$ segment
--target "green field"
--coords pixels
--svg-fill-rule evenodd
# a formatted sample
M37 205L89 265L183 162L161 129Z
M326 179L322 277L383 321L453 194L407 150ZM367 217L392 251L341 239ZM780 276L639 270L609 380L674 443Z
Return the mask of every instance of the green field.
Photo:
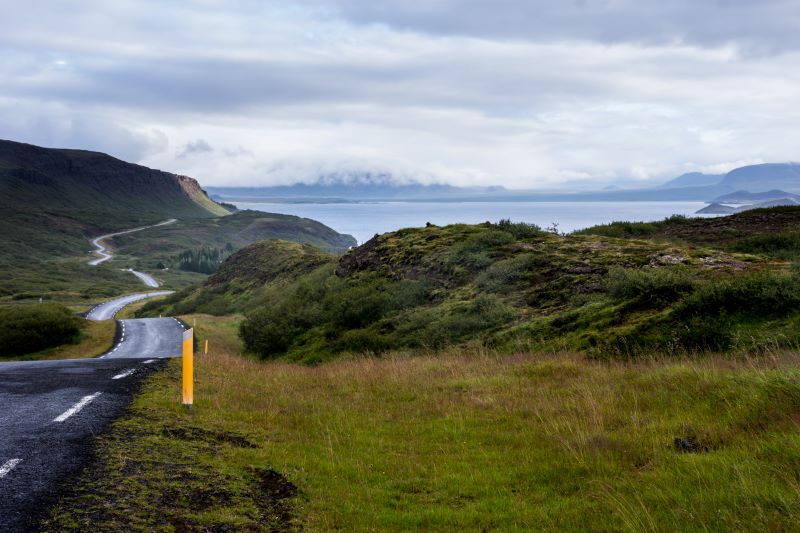
M421 531L663 531L793 531L800 517L800 449L797 424L800 401L798 355L777 352L758 358L653 359L636 362L596 362L577 354L450 352L433 355L389 354L381 358L350 358L309 368L280 362L259 362L238 355L234 318L196 317L199 341L210 338L211 354L197 357L196 405L190 413L180 406L179 361L150 382L128 416L98 440L98 458L55 507L47 528L60 531L195 530Z

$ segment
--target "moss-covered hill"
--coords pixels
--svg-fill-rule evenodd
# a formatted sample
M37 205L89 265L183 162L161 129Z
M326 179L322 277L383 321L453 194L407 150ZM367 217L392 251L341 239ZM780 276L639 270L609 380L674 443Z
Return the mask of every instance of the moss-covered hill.
M292 360L318 361L339 353L404 349L439 349L450 345L477 344L504 350L529 349L578 349L600 356L631 356L647 352L753 349L753 345L794 343L800 328L800 281L785 262L757 255L718 250L708 246L590 235L555 235L527 225L504 222L497 224L461 225L408 229L379 236L339 258L315 254L307 261L309 250L276 243L260 244L227 260L224 284L211 279L201 287L175 295L161 307L153 306L144 312L247 313L241 332L248 348L264 357L287 356ZM248 273L261 270L266 260L281 274L257 278Z

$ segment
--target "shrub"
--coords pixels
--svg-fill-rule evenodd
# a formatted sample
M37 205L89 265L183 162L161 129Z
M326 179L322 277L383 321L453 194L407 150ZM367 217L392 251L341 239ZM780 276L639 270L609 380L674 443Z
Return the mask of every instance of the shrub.
M527 253L507 259L495 262L488 267L476 280L477 285L482 289L491 292L502 292L510 289L515 284L521 281L530 275L532 269L538 266L542 266L548 264L547 258Z
M683 295L693 290L695 283L689 271L683 267L677 266L675 267L647 268L637 269L613 268L609 270L606 283L606 287L610 295L615 299L620 301L633 299L646 307L662 307L676 301Z
M447 309L438 308L421 310L398 328L399 337L405 346L439 349L454 343L474 338L514 319L515 315L513 310L495 295L481 295L469 302L462 302Z
M446 259L454 273L463 283L465 275L471 272L480 271L487 267L493 262L489 254L493 250L517 241L510 232L491 229L473 235L452 247ZM460 267L466 270L461 271Z
M381 351L382 342L370 332L355 333L380 320L392 312L418 306L427 301L428 287L426 283L412 280L392 281L377 276L371 277L367 276L355 279L332 278L321 284L301 283L280 299L264 305L248 315L240 326L240 336L248 350L263 357L272 357L286 353L303 333L310 329L320 327L336 350L357 350Z
M12 306L0 310L0 356L20 355L37 351L67 343L76 341L80 333L79 319L73 315L71 311L62 305L51 303L44 304Z
M517 239L524 239L538 236L544 233L538 225L521 222L513 222L509 219L501 219L495 226L502 231L509 233Z
M788 260L793 260L800 257L800 233L796 232L779 232L779 233L759 235L743 239L733 245L732 249L737 252L767 255L781 259Z
M302 321L299 316L286 314L280 307L263 307L249 315L240 325L240 336L248 350L264 358L269 358L285 353L292 344L296 336L302 332Z
M691 295L687 296L677 310L677 315L683 317L733 315L737 314L764 317L785 316L800 309L800 279L794 276L770 273L760 273L705 284L698 287Z

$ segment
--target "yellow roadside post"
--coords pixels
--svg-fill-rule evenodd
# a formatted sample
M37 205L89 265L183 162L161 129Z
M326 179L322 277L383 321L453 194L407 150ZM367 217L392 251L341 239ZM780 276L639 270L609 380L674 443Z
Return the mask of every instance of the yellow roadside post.
M193 329L189 329L183 333L182 352L182 393L183 403L187 408L191 408L193 401L193 341Z
M205 340L204 355L206 355L208 354L208 339Z

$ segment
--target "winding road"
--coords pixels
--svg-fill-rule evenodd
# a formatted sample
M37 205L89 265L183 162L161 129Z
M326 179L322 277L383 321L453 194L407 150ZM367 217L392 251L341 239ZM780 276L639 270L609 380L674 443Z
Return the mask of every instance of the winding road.
M100 257L90 261L87 263L92 266L96 266L111 259L113 255L103 241L116 236L128 234L152 228L172 224L178 220L173 218L153 225L145 226L114 233L102 235L91 240L96 249L92 252ZM158 282L150 275L129 268L123 270L133 274L149 287L156 288L160 286Z
M180 357L184 325L175 318L120 319L115 344L109 352L97 358L42 361L0 362L0 532L38 531L42 515L57 498L62 485L79 471L91 457L94 437L123 412L134 396L145 377L165 365L165 358ZM111 320L125 306L144 299L169 294L173 291L156 291L123 296L96 306L85 315L89 320ZM92 241L103 257L90 263L96 265L112 257L101 243L104 238L145 229L138 229L101 236ZM133 272L149 286L157 287L159 283L145 274ZM157 225L175 222L171 220Z

